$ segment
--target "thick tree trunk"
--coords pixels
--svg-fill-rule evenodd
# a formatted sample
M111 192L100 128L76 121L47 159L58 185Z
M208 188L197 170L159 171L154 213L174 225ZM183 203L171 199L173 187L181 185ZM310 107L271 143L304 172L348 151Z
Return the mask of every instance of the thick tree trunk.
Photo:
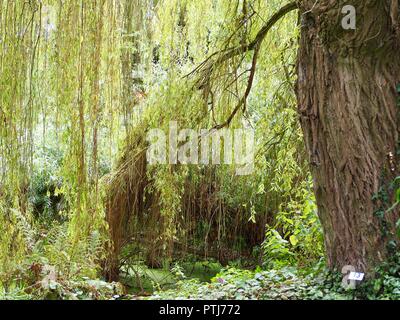
M300 9L302 27L299 52L297 92L300 118L310 159L320 217L324 229L328 266L340 269L346 265L352 265L360 270L369 271L377 264L388 257L388 245L394 231L394 224L400 216L397 209L380 216L380 208L388 208L393 200L393 190L388 191L388 200L382 191L378 200L373 200L374 195L382 188L387 189L393 179L400 172L396 166L399 138L399 111L397 105L396 86L400 81L399 0L356 0L348 1L326 0L306 0L301 2ZM357 30L345 30L342 26L342 7L348 4L355 6L357 15Z

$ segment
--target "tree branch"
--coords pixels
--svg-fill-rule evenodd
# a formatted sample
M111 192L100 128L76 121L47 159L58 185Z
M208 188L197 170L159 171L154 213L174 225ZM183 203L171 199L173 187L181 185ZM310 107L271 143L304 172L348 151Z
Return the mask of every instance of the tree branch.
M262 42L272 27L283 17L287 14L294 10L298 9L298 5L297 2L291 2L283 7L271 17L262 29L258 33L252 42L236 47L232 48L228 48L218 52L216 52L211 55L193 71L187 76L189 76L194 73L200 70L205 66L208 65L207 69L211 69L215 68L216 64L220 64L238 55L251 51L255 49L257 45L261 45ZM215 60L213 62L212 58L220 54L222 55Z
M240 100L230 116L225 123L215 126L213 130L217 129L217 130L230 125L230 124L242 106L246 107L246 102L252 88L254 80L259 52L263 41L273 26L283 17L290 12L299 8L297 2L291 2L283 7L270 18L264 26L258 33L252 42L237 47L224 49L211 55L193 71L185 77L187 77L195 73L200 72L204 75L199 82L199 88L206 87L212 73L217 66L239 55L244 54L250 51L254 51L247 87L244 95Z

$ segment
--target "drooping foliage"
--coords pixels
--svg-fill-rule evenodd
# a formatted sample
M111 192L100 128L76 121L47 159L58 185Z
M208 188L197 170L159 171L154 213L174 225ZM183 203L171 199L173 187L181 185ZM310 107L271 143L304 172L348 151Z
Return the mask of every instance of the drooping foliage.
M1 46L0 99L0 141L1 177L0 182L1 222L1 270L2 280L7 280L23 264L40 265L40 270L45 270L47 265L57 265L62 273L94 276L102 254L106 237L101 188L99 182L106 159L110 159L117 147L119 113L113 109L118 104L120 75L119 56L120 41L119 26L119 4L112 1L98 1L94 2L76 1L63 2L55 1L0 1L0 42ZM51 216L41 224L38 216ZM95 238L97 244L91 247L90 240ZM4 285L6 289L9 284L5 281Z
M146 1L82 0L60 1L2 1L0 6L0 274L5 292L36 283L44 278L69 288L69 279L98 278L104 270L116 273L132 257L135 262L142 260L152 267L192 254L203 259L213 257L223 263L244 258L268 267L289 263L306 264L322 256L322 240L295 105L294 89L297 34L297 14L289 14L274 25L255 53L245 51L227 60L220 58L231 49L253 41L265 24L282 5L279 1L172 0ZM180 128L209 129L226 127L255 129L256 146L254 172L247 176L237 176L234 165L211 166L191 165L149 165L147 133L155 127L168 133L170 121L177 121ZM44 285L37 291L48 292L49 286Z
M120 248L127 244L143 245L144 258L151 265L159 265L161 259L167 256L191 253L215 257L224 262L246 255L252 255L252 250L264 240L265 225L269 223L269 230L279 229L290 250L298 244L295 237L302 236L316 239L317 246L309 242L305 252L311 255L310 248L316 249L313 257L320 257L322 252L321 234L318 226L314 228L312 234L300 231L303 221L296 223L291 218L301 214L292 207L303 209L299 202L313 201L300 130L297 124L293 86L296 45L296 15L289 16L278 25L260 49L257 70L253 68L253 56L245 52L234 59L219 62L217 53L223 48L231 48L251 41L278 5L259 2L202 2L168 1L156 7L154 22L158 25L152 33L153 63L143 80L147 98L139 105L143 108L137 129L133 134L117 171L111 178L108 217L115 246L114 261L120 253ZM232 165L207 168L200 166L160 165L154 166L146 165L146 134L149 129L156 128L168 133L170 122L177 121L180 128L209 129L220 127L238 107L244 96L246 101L240 105L241 110L229 123L231 130L242 127L255 128L257 145L254 175L238 178ZM318 224L313 206L304 218L312 224ZM209 58L215 56L216 63L222 63L214 70ZM249 79L252 79L252 90L247 94ZM280 211L281 224L277 216ZM295 193L298 188L304 191Z

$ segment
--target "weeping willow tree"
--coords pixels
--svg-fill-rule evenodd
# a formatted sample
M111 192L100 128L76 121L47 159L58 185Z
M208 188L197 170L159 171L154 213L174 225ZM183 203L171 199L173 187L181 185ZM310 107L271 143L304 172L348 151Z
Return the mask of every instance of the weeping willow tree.
M310 192L300 129L297 123L293 90L296 41L295 15L288 16L277 29L265 49L268 54L253 57L244 51L216 64L214 70L210 64L217 55L212 53L249 43L277 7L279 3L214 1L94 1L89 3L82 1L61 2L48 0L25 3L2 0L1 21L2 29L1 118L5 125L1 127L1 195L5 234L2 244L8 248L4 258L19 247L22 257L33 249L23 241L35 243L39 235L24 240L16 219L33 230L32 203L28 200L34 171L40 168L41 175L48 163L38 163L39 149L51 146L62 154L60 166L50 169L62 179L50 192L62 196L66 204L60 214L67 218L68 256L78 259L93 233L109 228L111 242L103 246L111 250L111 273L117 273L121 249L128 243L141 243L150 265L159 265L160 258L193 252L205 257L214 256L223 261L236 258L238 254L251 254L252 247L263 242L265 224L273 225L277 211L286 211L285 204L302 197L292 191L300 186ZM182 128L213 129L230 126L230 130L244 127L255 128L257 141L256 174L248 177L235 177L235 166L214 167L173 165L148 166L146 134L152 128L168 129L170 121L177 121ZM101 163L104 159L116 168L110 176L101 171ZM23 238L16 247L11 245L13 234ZM236 254L225 251L234 244L238 249ZM256 61L262 71L255 74ZM104 215L109 224L104 226Z
M296 29L295 10L301 27L297 64L297 109L305 138L306 147L313 177L320 219L323 224L328 265L332 268L340 268L350 264L361 270L369 270L390 256L396 246L395 237L395 225L399 217L398 210L390 210L396 186L390 183L398 174L396 163L398 136L397 89L398 61L390 58L398 48L399 3L395 0L379 3L375 1L354 1L353 5L358 15L358 24L355 31L345 29L342 24L342 10L346 2L327 1L299 1L280 6L276 3L270 3L266 6L257 1L215 2L200 2L192 5L184 1L174 1L162 2L164 12L172 11L159 27L162 32L160 51L161 62L172 69L175 63L190 66L192 61L196 66L186 79L193 79L193 87L199 90L209 116L204 123L215 129L233 126L248 115L253 91L257 84L257 75L264 70L261 66L271 45L269 41L271 35L282 21L290 21L285 30ZM197 19L189 14L192 7L201 12L201 5L209 17L215 17L215 12L224 12L221 20L208 19L206 28L199 26ZM200 32L192 38L190 32L192 24L199 30L206 30L206 42L198 38L205 35ZM290 83L291 70L286 62L282 71ZM225 28L216 32L211 26L221 26ZM173 29L172 35L166 28ZM275 33L273 39L280 38Z
M24 193L27 189L28 175L32 162L32 156L33 134L36 112L34 104L36 94L35 87L35 72L38 61L38 47L40 40L37 31L40 27L40 12L41 8L39 4L30 4L2 1L0 9L1 32L0 36L1 42L0 71L0 116L1 120L0 133L1 142L0 146L1 176L0 184L1 232L1 268L7 272L12 266L12 262L8 259L14 254L15 260L19 260L28 249L22 243L21 235L19 234L16 219L21 218L25 223L27 208L27 199ZM9 212L9 206L19 208L20 212Z
M247 24L240 25L233 35L243 32L251 35L241 43L231 43L205 61L197 70L201 74L200 87L209 91L217 86L213 81L225 67L226 63L233 63L247 53L252 56L252 65L247 87L236 107L221 126L228 125L241 110L246 108L246 102L253 85L256 68L267 39L277 22L291 12L298 9L301 26L301 31L297 61L297 85L298 109L312 171L320 218L324 231L328 265L332 268L341 268L346 265L352 265L361 270L371 271L374 266L387 259L396 247L395 234L395 225L399 218L399 211L390 209L396 187L391 181L397 176L398 132L397 88L400 61L392 58L399 47L399 4L397 0L379 1L354 1L350 3L356 12L357 22L355 30L343 27L343 7L350 4L344 1L310 1L292 2L282 7L253 34L245 32ZM240 19L241 14L237 14L234 19Z
M253 57L244 50L226 59L218 59L220 50L227 52L232 48L250 42L267 20L272 16L279 3L214 1L158 1L139 37L151 40L150 54L141 54L152 62L142 81L147 96L136 108L140 113L133 131L129 134L124 154L116 170L110 177L107 205L107 215L113 247L108 274L111 279L118 279L121 257L124 246L132 248L132 244L140 244L148 266L160 266L163 259L192 253L205 257L214 257L225 263L241 256L251 255L252 248L263 242L266 224L273 226L278 212L287 210L286 204L303 197L295 189L310 191L306 161L295 105L294 86L297 29L293 28L297 19L296 14L288 15L274 31L274 35L263 48L267 54ZM147 153L149 143L145 137L150 129L157 128L168 133L170 121L175 121L183 128L214 130L229 126L231 130L244 127L255 129L257 145L255 174L248 177L236 177L234 166L211 167L196 165L148 165ZM238 256L228 250L236 245L238 249ZM129 62L138 62L137 58L131 55ZM148 6L143 3L141 9L147 12ZM257 75L254 68L257 62L259 67ZM316 256L320 252L316 244Z
M120 48L121 44L121 4L117 1L71 1L67 2L50 1L0 1L0 8L0 153L1 263L2 280L12 275L13 270L29 255L35 256L46 240L36 229L30 197L34 172L46 170L47 162L38 163L40 150L51 147L63 155L60 164L51 175L60 175L62 183L51 191L61 195L67 204L59 214L65 216L69 223L52 243L54 250L48 258L55 264L57 260L69 258L65 267L72 273L75 263L96 267L102 258L101 248L97 244L93 252L89 252L91 239L101 234L103 248L106 239L100 168L100 159L110 159L117 150L123 110L120 106L121 90ZM55 247L63 243L59 253Z
M0 77L0 155L1 167L0 194L2 263L10 269L13 263L8 257L14 255L16 264L27 256L34 257L45 239L35 228L34 208L29 196L35 171L47 169L61 178L49 193L62 197L65 203L59 213L68 221L52 233L59 233L59 239L52 242L50 262L59 266L66 264L67 274L86 273L91 267L97 271L105 258L104 248L110 252L105 268L113 279L117 276L124 246L139 243L149 265L160 266L160 259L193 253L206 257L213 256L225 262L243 255L251 256L253 247L263 242L266 224L273 228L279 212L284 219L287 210L294 217L305 196L312 198L301 130L297 118L294 90L297 41L298 37L296 4L290 4L281 9L279 1L197 1L181 0L147 1L79 0L65 1L12 1L2 0L0 15L1 72ZM148 142L146 138L149 130L155 128L167 131L172 120L182 128L216 130L224 128L254 128L256 135L255 174L237 178L234 165L208 167L199 165L149 165L147 157ZM56 149L62 156L56 168L46 168L47 162L40 163L39 151L48 147ZM311 247L319 247L318 233L307 237ZM91 251L92 238L101 237L100 250ZM287 238L295 234L281 227ZM109 165L108 171L102 168L103 161Z

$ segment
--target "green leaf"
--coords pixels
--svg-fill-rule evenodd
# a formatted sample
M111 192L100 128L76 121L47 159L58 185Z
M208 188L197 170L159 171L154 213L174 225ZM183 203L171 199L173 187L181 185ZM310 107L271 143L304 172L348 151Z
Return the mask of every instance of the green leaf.
M298 244L298 240L296 236L294 235L290 236L290 240L289 238L291 244L294 246L296 246Z

